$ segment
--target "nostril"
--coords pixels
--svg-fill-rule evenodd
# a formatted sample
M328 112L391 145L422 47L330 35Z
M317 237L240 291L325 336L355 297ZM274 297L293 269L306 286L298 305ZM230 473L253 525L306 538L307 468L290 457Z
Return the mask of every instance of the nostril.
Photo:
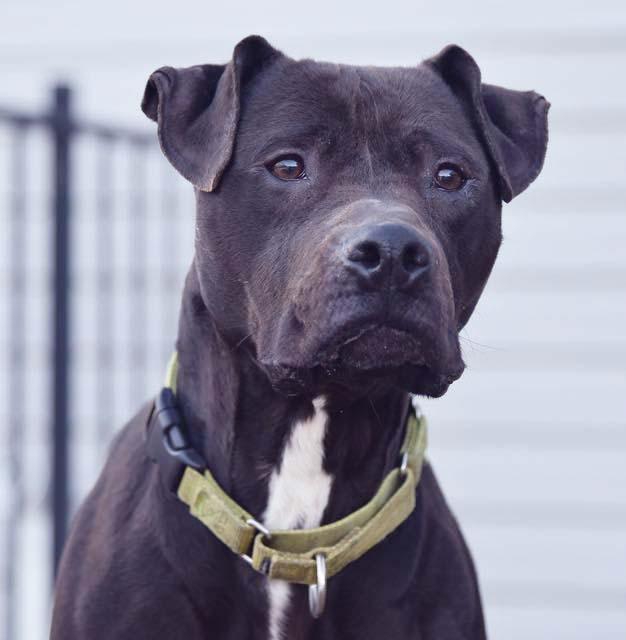
M353 262L357 262L369 270L374 270L381 264L381 253L378 244L372 241L364 241L359 243L352 249L348 255L348 259Z
M402 253L401 260L402 266L406 272L412 273L421 269L428 265L428 256L424 249L419 244L415 243L405 247Z

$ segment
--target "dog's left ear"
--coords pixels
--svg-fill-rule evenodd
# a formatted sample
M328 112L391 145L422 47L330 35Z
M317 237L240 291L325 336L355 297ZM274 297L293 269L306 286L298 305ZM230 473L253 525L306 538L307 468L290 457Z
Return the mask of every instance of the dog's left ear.
M472 57L458 45L450 45L425 63L434 68L463 104L476 127L499 174L501 198L507 202L527 188L540 172L543 165L548 138L547 113L550 105L544 97L532 91L522 92L482 83L480 69Z
M142 110L151 119L158 123L158 136L163 153L175 168L198 189L210 192L216 188L232 154L239 117L241 89L252 76L259 72L275 57L282 55L260 36L249 36L240 42L235 48L231 62L225 65L201 65L185 68L164 67L154 72L149 78L142 101Z

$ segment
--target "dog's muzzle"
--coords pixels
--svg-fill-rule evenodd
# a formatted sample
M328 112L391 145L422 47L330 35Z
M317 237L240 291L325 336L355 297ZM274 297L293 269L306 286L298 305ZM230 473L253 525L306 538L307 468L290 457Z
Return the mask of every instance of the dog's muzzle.
M306 386L311 378L336 379L343 382L369 371L370 378L381 375L391 380L390 371L402 369L403 380L412 380L406 390L429 395L441 395L463 370L455 317L454 299L445 253L433 233L418 222L417 214L406 208L384 209L362 221L326 226L318 243L311 239L307 244L307 251L292 266L293 274L288 289L290 293L278 323L272 325L271 333L261 334L257 342L258 357L276 386ZM379 201L366 201L376 210Z

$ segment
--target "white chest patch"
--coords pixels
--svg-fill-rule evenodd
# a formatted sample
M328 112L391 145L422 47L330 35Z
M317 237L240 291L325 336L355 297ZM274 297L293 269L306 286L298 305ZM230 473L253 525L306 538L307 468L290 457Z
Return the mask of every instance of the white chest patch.
M270 478L268 504L263 519L265 526L270 529L314 528L319 525L330 494L333 477L323 470L324 442L328 417L324 407L325 399L321 397L314 400L315 414L308 420L299 422L295 424L285 446L280 465L272 473ZM289 602L291 587L287 582L271 579L268 583L269 611L269 640L279 640L283 639L282 628Z

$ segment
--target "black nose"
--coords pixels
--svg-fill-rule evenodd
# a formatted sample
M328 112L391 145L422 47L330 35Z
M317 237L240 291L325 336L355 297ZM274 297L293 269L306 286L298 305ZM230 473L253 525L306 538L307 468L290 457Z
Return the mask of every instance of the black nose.
M396 223L385 223L370 226L360 229L356 237L349 243L345 253L347 266L356 274L364 285L379 288L390 286L402 289L410 288L428 271L430 262L430 253L427 240L415 229L407 225Z

